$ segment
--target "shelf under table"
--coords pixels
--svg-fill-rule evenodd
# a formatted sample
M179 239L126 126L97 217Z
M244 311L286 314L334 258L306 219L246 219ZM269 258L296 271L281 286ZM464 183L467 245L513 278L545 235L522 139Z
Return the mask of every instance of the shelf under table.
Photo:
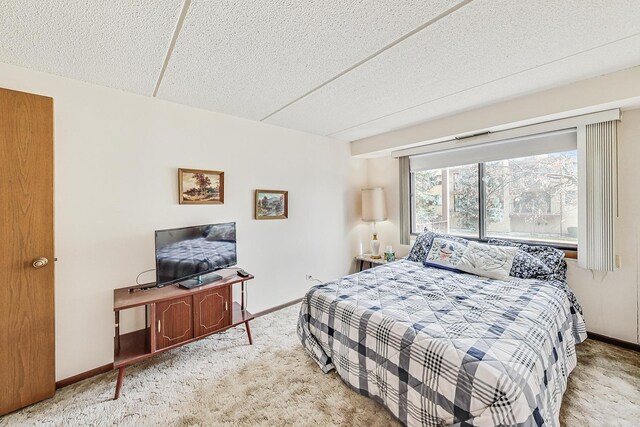
M123 365L127 365L144 358L152 354L150 351L150 329L149 327L120 335L120 352L114 356L114 368L117 368ZM116 336L114 340L118 340Z
M114 368L118 368L129 365L157 354L189 343L234 327L251 320L255 317L249 311L241 309L240 303L234 302L232 308L232 315L231 324L223 328L190 339L152 352L150 346L150 338L151 331L149 327L120 335L120 352L114 356ZM114 345L117 341L118 337L114 337Z

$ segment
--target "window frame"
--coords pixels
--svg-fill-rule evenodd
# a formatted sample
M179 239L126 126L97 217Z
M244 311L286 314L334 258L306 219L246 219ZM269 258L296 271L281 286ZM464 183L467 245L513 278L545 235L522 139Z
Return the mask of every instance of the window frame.
M495 237L490 237L486 235L485 213L485 184L483 179L484 175L484 162L478 163L478 205L479 209L478 220L478 237L472 237L450 233L451 235L464 238L468 240L486 243L491 239L507 240L528 245L543 246L548 246L565 251L568 258L573 258L577 257L578 247L577 242L576 244L557 242L545 242L533 240ZM415 184L414 175L409 168L409 207L410 237L416 238L421 232L415 230Z

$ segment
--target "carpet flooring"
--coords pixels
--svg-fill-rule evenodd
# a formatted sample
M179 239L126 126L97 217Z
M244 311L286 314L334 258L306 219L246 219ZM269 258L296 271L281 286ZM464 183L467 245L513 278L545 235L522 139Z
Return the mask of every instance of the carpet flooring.
M251 327L255 345L249 346L245 334L237 329L168 352L128 368L120 399L112 401L116 378L115 371L60 389L53 398L0 418L0 426L69 426L84 425L107 426L111 425L128 426L166 425L177 426L365 426L370 427L399 425L382 406L351 391L334 372L324 375L302 349L295 331L298 306L292 306L255 320ZM640 418L640 354L591 340L578 346L579 365L571 375L562 406L561 423L567 426L592 426L637 425Z

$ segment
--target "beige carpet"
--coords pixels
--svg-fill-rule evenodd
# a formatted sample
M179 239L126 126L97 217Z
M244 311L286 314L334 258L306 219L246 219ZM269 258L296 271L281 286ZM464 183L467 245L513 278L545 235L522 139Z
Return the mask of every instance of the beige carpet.
M193 426L200 425L255 426L381 426L398 425L382 406L353 392L333 373L324 376L299 345L295 330L298 307L291 307L255 320L252 326L254 346L247 346L246 336L234 330L224 335L226 339L210 338L163 354L128 369L120 400L111 401L116 379L115 371L60 390L52 399L0 418L0 426L29 425L73 426L78 425L109 425L132 426L161 425ZM571 375L561 414L563 424L569 426L592 426L637 425L640 418L640 354L624 350L595 341L588 341L578 346L579 366Z

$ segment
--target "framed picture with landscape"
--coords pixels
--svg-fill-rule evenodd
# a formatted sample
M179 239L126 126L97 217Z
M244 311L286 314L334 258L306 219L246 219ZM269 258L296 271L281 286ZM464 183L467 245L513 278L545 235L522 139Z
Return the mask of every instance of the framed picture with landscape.
M255 219L288 219L288 191L272 190L255 190Z
M179 204L224 204L224 172L192 169L178 169L179 189Z

